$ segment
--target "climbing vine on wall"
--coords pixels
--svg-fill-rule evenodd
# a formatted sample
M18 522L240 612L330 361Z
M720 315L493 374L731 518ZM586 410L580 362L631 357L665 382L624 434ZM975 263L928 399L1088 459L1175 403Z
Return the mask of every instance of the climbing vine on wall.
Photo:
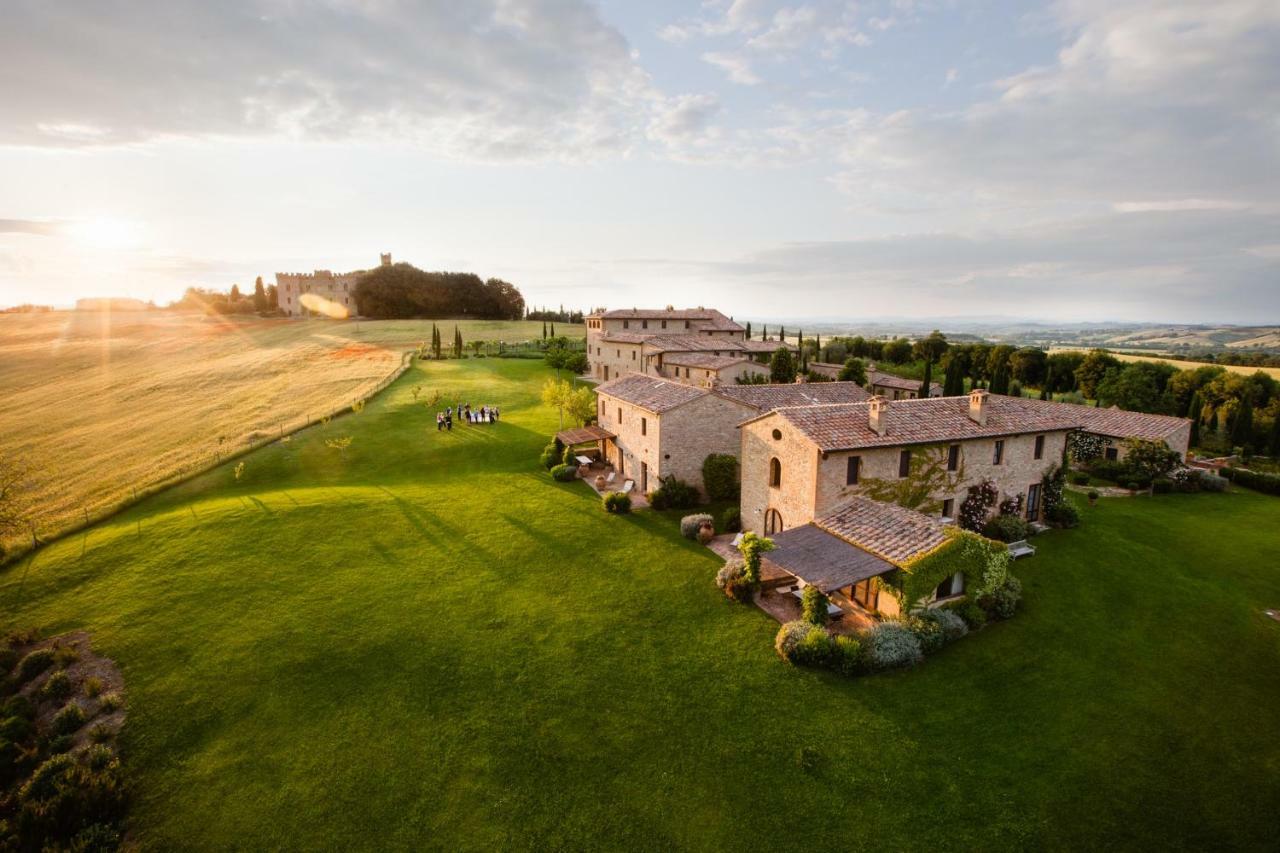
M940 546L908 562L897 575L895 585L885 587L896 596L905 611L922 605L942 581L958 572L964 576L965 590L972 600L1000 587L1007 579L1010 559L1007 546L968 531L948 527L946 532L947 540Z
M1069 434L1067 442L1068 451L1074 460L1080 462L1087 462L1102 456L1105 448L1111 444L1110 440L1098 435L1083 432L1075 431Z
M947 445L931 445L916 449L912 454L908 476L903 478L864 478L857 487L851 487L848 492L858 492L870 498L926 513L935 513L941 510L941 501L934 496L940 494L953 494L964 476L964 462L960 462L956 471L947 471L948 449Z
M989 478L969 488L967 496L962 503L959 512L959 525L966 530L975 532L981 530L986 522L989 511L997 502L999 495L999 490Z

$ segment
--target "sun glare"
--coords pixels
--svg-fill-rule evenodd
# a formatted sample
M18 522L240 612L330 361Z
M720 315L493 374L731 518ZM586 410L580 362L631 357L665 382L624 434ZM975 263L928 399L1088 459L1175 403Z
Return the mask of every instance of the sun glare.
M142 229L137 223L116 219L103 218L80 221L69 226L68 233L76 240L86 246L98 249L127 249L137 247L142 241Z

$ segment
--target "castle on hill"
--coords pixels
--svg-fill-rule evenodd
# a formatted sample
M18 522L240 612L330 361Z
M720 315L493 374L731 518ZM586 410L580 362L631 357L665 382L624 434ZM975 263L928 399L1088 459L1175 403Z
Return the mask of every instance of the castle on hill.
M354 291L358 278L369 270L359 270L343 273L335 273L329 270L316 270L311 273L276 273L277 295L277 305L281 311L293 317L316 316L354 315L356 311ZM342 308L339 312L318 310L316 306L322 304L320 300ZM380 263L383 267L392 265L391 253L380 253Z

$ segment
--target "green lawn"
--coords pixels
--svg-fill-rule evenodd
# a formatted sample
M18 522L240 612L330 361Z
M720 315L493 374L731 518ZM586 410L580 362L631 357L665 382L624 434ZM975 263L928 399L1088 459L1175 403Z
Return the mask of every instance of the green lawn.
M1280 500L1248 493L1105 500L1084 512L1084 527L1038 538L1039 556L1016 566L1026 585L1026 612L947 649L918 670L851 681L785 666L771 651L776 624L759 611L728 602L711 583L717 561L680 537L672 515L605 516L583 484L553 484L535 458L556 420L536 402L546 368L536 362L491 360L421 364L366 409L248 456L241 483L223 468L0 573L0 610L10 622L56 632L85 627L124 670L131 714L122 743L136 790L131 827L151 848L530 849L1273 848L1280 803L1280 626L1259 612L1280 605ZM440 434L410 392L415 383L464 401L502 405L503 423ZM826 756L815 772L798 768L797 751L815 746ZM345 462L322 442L326 433L355 438Z

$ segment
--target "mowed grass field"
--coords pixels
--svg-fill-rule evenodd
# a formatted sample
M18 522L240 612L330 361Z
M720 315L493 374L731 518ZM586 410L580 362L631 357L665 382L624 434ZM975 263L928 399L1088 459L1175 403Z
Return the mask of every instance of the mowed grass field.
M59 632L82 627L124 669L130 715L122 743L135 792L131 831L149 849L508 850L1273 849L1280 802L1280 626L1260 611L1280 604L1280 500L1247 492L1105 500L1085 510L1082 528L1038 537L1039 555L1016 566L1027 587L1023 613L952 646L917 670L854 680L788 667L771 650L777 624L756 609L728 602L711 581L718 564L710 552L680 538L672 517L651 513L608 517L582 483L554 484L535 460L557 420L536 399L548 369L536 362L491 359L419 364L365 409L248 455L240 482L224 466L0 572L0 611L10 623ZM503 422L440 433L410 393L415 384L443 389L448 399L502 406ZM354 437L345 460L323 443L335 433ZM822 754L816 769L802 769L797 756L807 746Z
M342 321L239 318L168 312L98 313L60 312L40 315L0 315L0 450L26 461L35 472L39 531L44 537L116 505L139 489L186 469L194 469L249 442L293 428L372 389L399 366L402 352L430 339L431 321ZM457 321L465 342L477 339L515 341L540 338L543 325L535 322ZM451 343L455 321L440 321L446 343ZM556 332L580 336L583 326L563 326Z

